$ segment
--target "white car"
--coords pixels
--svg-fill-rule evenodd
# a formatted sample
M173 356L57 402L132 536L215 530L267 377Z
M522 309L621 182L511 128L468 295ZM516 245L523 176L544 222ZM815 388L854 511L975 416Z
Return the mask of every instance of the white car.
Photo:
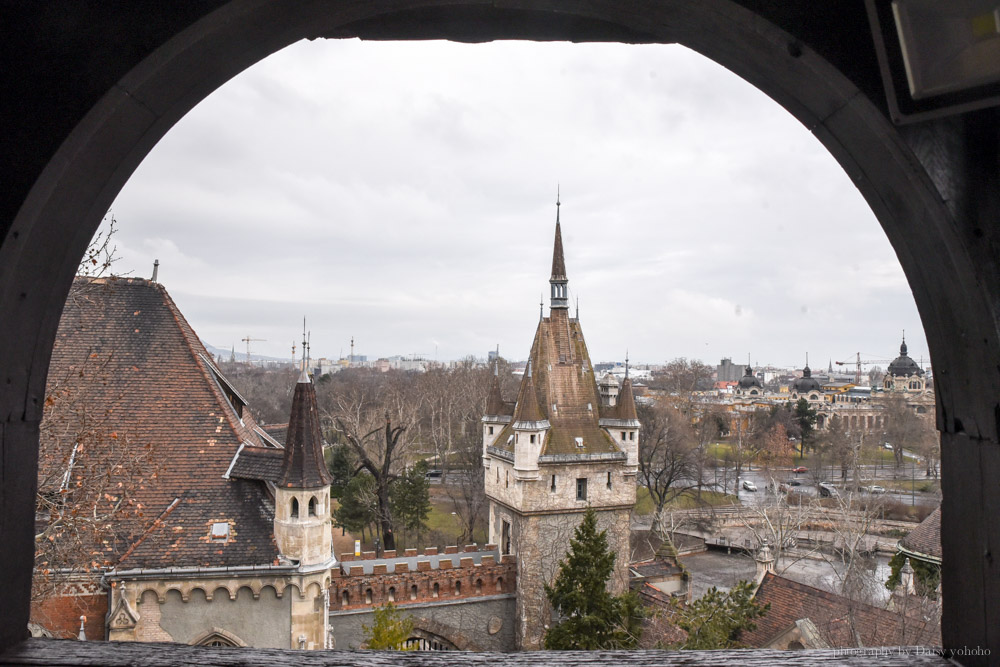
M742 481L742 486L746 491L755 492L758 490L754 482L748 480Z
M878 485L874 485L869 488L870 493L875 494L882 494L886 493L886 489L882 486Z

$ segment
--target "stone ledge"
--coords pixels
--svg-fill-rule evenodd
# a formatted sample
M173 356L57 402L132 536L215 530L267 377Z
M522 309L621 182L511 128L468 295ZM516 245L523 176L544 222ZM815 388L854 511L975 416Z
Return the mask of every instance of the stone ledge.
M301 651L270 649L205 647L157 643L125 643L44 639L28 639L0 656L1 665L80 665L118 667L140 664L144 667L202 666L207 664L226 666L288 666L316 667L338 664L349 664L361 667L416 667L420 665L460 665L464 667L534 667L540 664L583 666L616 665L642 667L659 665L764 667L774 665L792 667L846 665L853 667L880 665L891 667L951 667L952 663L927 649L890 647L865 649L781 651L766 650L698 651L653 651L533 652L509 653L452 652Z

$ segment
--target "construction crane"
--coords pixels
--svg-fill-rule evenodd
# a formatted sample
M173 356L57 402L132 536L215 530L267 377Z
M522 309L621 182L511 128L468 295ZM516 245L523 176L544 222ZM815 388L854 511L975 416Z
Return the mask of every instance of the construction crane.
M895 360L889 359L891 360L874 359L862 361L860 352L857 352L855 360L841 361L833 362L839 366L847 366L854 365L856 366L855 379L855 384L860 386L861 378L861 369L862 365L883 364L888 364Z
M263 342L267 339L262 339L252 338L248 333L248 336L240 340L246 343L247 348L246 353L248 366L251 362L251 342Z

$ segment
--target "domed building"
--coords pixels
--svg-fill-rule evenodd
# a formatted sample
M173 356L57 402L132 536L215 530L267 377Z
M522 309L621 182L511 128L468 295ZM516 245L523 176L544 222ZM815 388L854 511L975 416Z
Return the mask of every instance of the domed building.
M764 390L762 384L759 378L755 375L751 366L747 365L745 369L745 374L738 382L733 392L738 396L749 396L754 397L764 395Z
M803 376L793 381L790 390L792 400L796 401L802 398L806 399L809 403L820 403L823 399L822 388L820 384L812 375L811 370L808 364L803 368Z
M924 371L919 366L907 353L907 348L904 336L900 348L900 356L890 363L883 381L883 388L888 391L894 391L912 393L922 393L926 387L926 380Z

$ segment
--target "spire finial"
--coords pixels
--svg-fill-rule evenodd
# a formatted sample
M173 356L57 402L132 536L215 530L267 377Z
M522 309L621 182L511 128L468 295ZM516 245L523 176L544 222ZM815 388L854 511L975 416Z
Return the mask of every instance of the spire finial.
M530 378L532 377L532 366L530 356L527 365L527 377Z
M576 300L576 320L579 321L579 299L577 295Z
M307 338L306 327L306 318L304 315L303 320L303 327L302 352L301 370L304 373L306 369L307 343L308 344Z
M544 299L543 295L540 294L540 300L539 304L540 310L540 320L542 320L544 316Z
M629 379L629 360L628 349L626 350L625 361L625 379Z
M496 354L494 358L494 376L497 377L498 375L499 352L499 344L497 344L496 349Z
M560 199L560 184L557 183L557 200L556 204L557 208L557 223L559 223L561 202Z

